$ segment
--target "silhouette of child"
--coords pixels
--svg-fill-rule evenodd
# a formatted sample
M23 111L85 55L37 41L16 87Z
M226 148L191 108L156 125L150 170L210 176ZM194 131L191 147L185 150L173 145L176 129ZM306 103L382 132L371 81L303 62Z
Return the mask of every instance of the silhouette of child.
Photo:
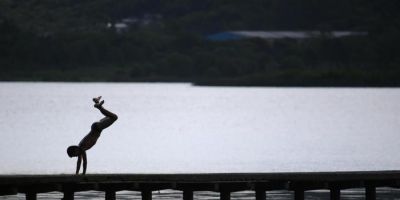
M105 117L98 122L94 122L91 126L91 130L80 142L78 146L69 146L67 150L69 157L78 157L76 170L76 174L79 174L79 172L82 160L83 160L83 171L82 175L86 173L87 163L86 151L95 145L102 131L114 123L118 119L117 115L107 110L103 106L104 100L100 101L101 96L93 99L94 103L94 107L100 110L100 111Z

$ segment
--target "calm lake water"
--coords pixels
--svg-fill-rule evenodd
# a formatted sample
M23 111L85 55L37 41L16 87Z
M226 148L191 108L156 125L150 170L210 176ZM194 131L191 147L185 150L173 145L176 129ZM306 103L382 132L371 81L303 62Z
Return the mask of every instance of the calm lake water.
M400 164L400 89L364 88L308 88L228 87L196 87L189 84L181 84L99 83L0 83L0 129L1 137L0 144L0 174L36 174L75 173L76 158L70 159L65 152L69 145L77 144L88 132L92 123L102 118L100 112L93 107L92 97L102 95L105 101L104 107L119 115L118 121L103 132L97 144L88 151L88 173L161 173L248 172L323 171L381 170L399 170Z

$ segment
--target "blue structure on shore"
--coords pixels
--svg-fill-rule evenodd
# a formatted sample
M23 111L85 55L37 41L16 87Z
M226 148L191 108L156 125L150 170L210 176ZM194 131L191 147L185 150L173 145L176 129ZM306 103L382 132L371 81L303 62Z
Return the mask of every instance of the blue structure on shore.
M235 33L236 32L222 32L218 33L207 36L207 39L213 41L225 41L238 40L243 39L243 36L240 35Z

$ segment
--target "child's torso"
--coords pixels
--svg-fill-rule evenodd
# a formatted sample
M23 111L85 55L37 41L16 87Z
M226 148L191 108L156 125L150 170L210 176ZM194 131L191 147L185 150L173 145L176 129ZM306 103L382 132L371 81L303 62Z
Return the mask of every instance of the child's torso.
M80 147L85 151L89 149L95 145L100 135L100 132L95 131L91 131L80 141L79 146Z

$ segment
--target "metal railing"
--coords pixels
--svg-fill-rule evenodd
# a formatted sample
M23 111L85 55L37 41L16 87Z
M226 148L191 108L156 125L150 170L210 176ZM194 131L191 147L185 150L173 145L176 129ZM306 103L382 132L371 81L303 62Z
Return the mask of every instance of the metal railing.
M115 200L117 191L127 190L128 191L140 191L143 200L152 200L152 191L170 189L183 191L183 200L193 200L193 192L198 191L209 191L220 192L220 200L229 200L232 192L250 190L255 191L256 200L267 200L266 191L279 190L285 190L294 191L294 199L299 200L304 199L304 191L324 189L330 190L330 199L340 199L340 192L342 189L359 188L365 188L366 200L376 199L376 187L391 187L398 188L400 185L400 171L355 171L351 172L300 172L278 173L224 173L202 174L100 174L78 175L0 175L0 195L13 195L19 193L26 193L26 200L35 200L38 193L58 191L64 194L64 200L73 200L75 192L92 190L101 191L105 191L105 200Z

